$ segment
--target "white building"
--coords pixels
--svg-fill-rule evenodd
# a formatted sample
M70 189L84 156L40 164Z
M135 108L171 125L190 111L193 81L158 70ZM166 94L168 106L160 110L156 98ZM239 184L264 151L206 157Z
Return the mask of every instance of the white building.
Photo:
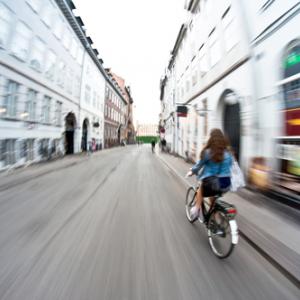
M190 1L188 5L189 14L187 23L182 25L168 66L167 81L171 81L170 88L165 83L165 96L163 100L175 98L173 102L173 125L175 138L173 139L172 150L182 155L187 151L195 158L204 144L210 129L214 127L224 127L238 156L249 156L249 147L243 148L251 132L246 116L246 112L251 110L253 104L252 91L252 74L249 41L240 11L240 1L228 1L203 0L201 1ZM176 107L175 103L181 103L189 106L188 119L181 118L177 119L175 111ZM231 104L229 97L236 103ZM170 99L165 101L171 103Z
M102 66L103 61L98 58L98 51L92 48L92 39L85 34L84 24L81 19L73 14L74 4L69 0L0 0L0 169L48 158L51 156L76 153L86 149L88 142L94 139L99 146L103 144L104 116L104 99L106 83L116 90L116 88Z
M206 140L210 129L216 127L222 128L228 136L235 152L244 170L248 168L253 157L265 157L274 170L273 160L276 140L281 136L283 143L299 143L299 124L300 116L294 114L293 120L286 120L286 110L299 108L300 49L299 45L300 1L267 0L189 0L186 6L189 14L186 23L181 26L166 72L161 83L161 112L160 125L166 129L167 142L171 144L171 149L184 157L186 150L195 160ZM177 118L176 106L181 103L188 106L189 112L187 118ZM290 134L287 133L286 121L289 125ZM292 104L285 104L283 91L287 102Z
M137 124L137 135L138 137L147 136L157 136L157 125L153 124Z
M92 139L95 139L96 143L103 146L104 132L104 106L105 84L105 77L101 73L98 67L94 63L92 59L88 53L85 53L84 58L84 62L82 78L81 101L80 119L80 123L82 126L82 131L81 133L82 137L81 146L83 151L87 150L88 144Z

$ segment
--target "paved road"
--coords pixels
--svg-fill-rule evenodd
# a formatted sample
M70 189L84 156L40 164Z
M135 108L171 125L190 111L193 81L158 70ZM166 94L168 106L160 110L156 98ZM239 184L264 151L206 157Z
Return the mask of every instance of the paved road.
M104 152L80 164L41 176L0 192L0 299L38 299L47 300L68 299L72 300L107 299L151 299L210 299L214 300L223 299L260 299L299 299L300 291L294 286L246 243L242 240L233 254L228 260L220 261L210 252L204 229L199 225L191 225L186 220L183 206L185 190L176 177L151 152L150 147L126 147Z

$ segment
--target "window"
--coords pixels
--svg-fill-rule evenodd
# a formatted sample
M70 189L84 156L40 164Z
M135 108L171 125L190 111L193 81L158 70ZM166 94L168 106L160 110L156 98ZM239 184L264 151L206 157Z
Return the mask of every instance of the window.
M100 110L100 99L99 95L96 96L97 100L97 109ZM103 107L101 107L101 111L103 112Z
M210 57L211 66L213 66L217 64L221 58L220 43L218 39L217 40L217 35L215 29L210 35L209 39Z
M212 0L205 0L204 6L205 12L206 10L206 14L209 18L210 17L213 9L213 5Z
M73 75L74 73L72 69L70 68L69 67L67 74L66 73L67 77L66 84L67 92L71 94L72 94L72 89L73 79Z
M107 105L105 105L105 117L106 117L108 112Z
M66 71L66 64L62 61L60 61L58 65L58 72L57 81L58 85L62 87L62 88L64 87Z
M30 6L35 12L39 12L39 10L41 6L41 0L27 0L27 2Z
M230 8L225 14L223 17L222 22L224 32L225 48L228 53L237 43L237 35L235 21L231 13L231 12Z
M64 46L67 50L70 49L71 40L72 36L71 38L71 33L69 29L66 28L66 29L63 36L63 44Z
M0 157L3 162L4 160L5 165L10 165L15 163L16 161L16 151L15 147L16 141L15 139L7 139L0 141L1 147L0 145L1 152Z
M49 50L46 57L45 66L45 72L46 78L47 78L53 81L55 76L55 68L56 64L57 56L52 50Z
M55 123L57 126L61 126L62 124L62 102L58 101L56 101L55 117Z
M33 68L39 71L42 71L43 67L44 59L44 55L46 50L46 46L44 42L40 39L39 38L35 38L33 42L31 55L30 64Z
M43 7L41 13L41 17L45 24L50 28L52 27L54 19L54 7L51 1L49 0L43 5Z
M27 95L26 108L26 112L28 115L28 119L33 121L36 120L36 106L37 92L33 90L29 89Z
M74 93L75 97L80 98L81 90L80 91L81 85L81 81L79 76L76 76L76 79L74 85Z
M194 87L197 83L197 79L198 75L197 70L195 70L193 71L192 80L192 84Z
M86 85L85 90L85 100L87 104L90 104L91 100L91 87L88 85Z
M12 20L12 14L6 6L3 5L5 4L0 3L0 47L7 47L8 40L10 31L10 28Z
M50 116L51 102L51 98L48 96L44 96L42 110L42 122L46 123L50 123Z
M299 80L294 80L284 85L284 92L285 104L287 109L295 108L299 108L300 104L300 80L298 79Z
M201 57L200 55L199 64L200 74L199 74L201 78L205 76L205 75L208 71L209 69L208 58L206 52L205 54L205 50L202 50L202 53L200 53Z
M12 117L16 117L17 115L17 106L18 102L19 90L20 85L14 81L8 80L6 87L6 91L4 99L4 109L7 116Z
M105 88L105 100L107 100L109 96L109 90L107 86Z
M86 71L86 76L89 76L90 74L90 67L88 63L87 62Z
M28 161L32 161L34 158L34 139L29 139L25 140L25 145L24 145L26 156L26 160Z
M93 92L93 107L96 108L97 103L96 100L97 102L96 96L96 92Z
M63 38L62 37L63 30L64 26L64 23L61 17L57 15L55 17L53 31L54 35L59 39Z
M75 39L76 38L72 38L71 47L71 51L70 49L71 55L74 57L72 58L76 58L77 54L77 43Z
M12 43L11 49L14 55L15 55L19 58L25 61L28 57L28 53L29 45L31 37L32 34L30 29L22 22L18 22L16 28L14 37Z
M49 153L49 139L41 139L39 142L39 154L40 154L42 158L47 158Z
M186 92L188 93L190 89L190 82L188 79L186 82Z
M260 9L262 12L263 12L269 8L275 1L276 0L263 0L263 2L262 0L263 4Z
M81 65L82 65L83 59L83 52L84 54L82 47L80 46L77 51L77 62Z

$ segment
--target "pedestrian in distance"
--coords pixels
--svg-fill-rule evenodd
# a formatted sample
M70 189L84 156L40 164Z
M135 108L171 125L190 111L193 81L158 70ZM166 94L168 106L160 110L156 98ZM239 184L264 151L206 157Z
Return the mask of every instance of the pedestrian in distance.
M92 141L89 141L87 145L87 155L90 156L91 156L93 152L93 148Z
M93 137L92 142L92 153L96 151L96 141Z
M156 141L154 139L151 141L151 145L152 153L156 152L155 151L155 149Z

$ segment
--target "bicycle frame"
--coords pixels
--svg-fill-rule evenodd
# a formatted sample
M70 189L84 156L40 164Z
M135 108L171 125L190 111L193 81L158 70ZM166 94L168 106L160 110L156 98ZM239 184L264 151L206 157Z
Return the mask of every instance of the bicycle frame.
M231 253L238 242L239 236L238 227L235 218L237 212L235 206L226 202L222 200L222 193L213 197L209 197L205 197L202 202L202 212L203 218L200 216L198 216L198 221L206 226L207 230L208 238L210 246L213 252L217 257L222 259L228 257ZM197 193L198 187L190 187L187 192L186 197L186 214L188 219L190 223L194 223L197 219L192 219L190 215L190 208L195 204L195 200ZM219 238L224 239L225 243L218 244ZM212 201L208 203L208 198L210 198ZM228 240L228 236L230 236L230 241ZM222 248L224 244L226 249ZM225 227L222 225L225 224Z
M203 197L202 205L202 209L204 220L204 222L206 225L212 213L216 210L217 210L225 214L230 220L234 219L235 216L237 212L235 206L226 202L221 200L223 195L221 193L220 195L209 197ZM207 202L206 198L207 199L211 199L209 198L213 198L212 202L209 204L209 208L207 212L205 205ZM196 194L199 188L200 187L196 187L195 192Z

